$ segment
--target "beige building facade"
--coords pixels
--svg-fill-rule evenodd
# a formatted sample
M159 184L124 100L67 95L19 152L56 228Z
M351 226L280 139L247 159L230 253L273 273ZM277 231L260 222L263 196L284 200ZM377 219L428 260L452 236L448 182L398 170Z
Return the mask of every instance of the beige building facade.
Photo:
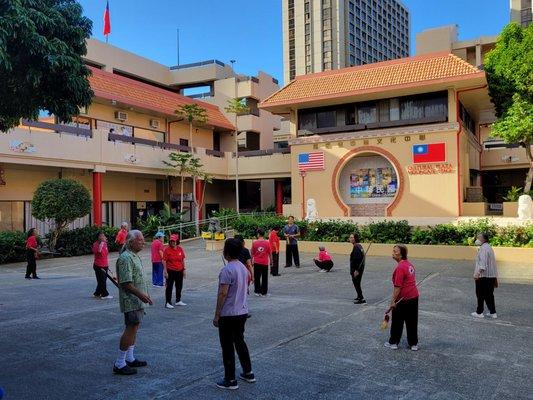
M527 27L532 21L532 0L510 0L510 13L511 21L517 23L523 27Z

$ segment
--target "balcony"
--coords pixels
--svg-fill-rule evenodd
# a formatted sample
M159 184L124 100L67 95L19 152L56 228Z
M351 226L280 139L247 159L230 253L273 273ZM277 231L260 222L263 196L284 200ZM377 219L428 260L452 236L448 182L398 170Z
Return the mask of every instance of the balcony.
M167 160L170 153L178 151L189 152L191 148L171 143L164 143L146 139L110 133L103 129L90 129L39 122L32 122L27 126L16 128L0 135L0 156L5 163L48 166L92 170L96 168L102 171L116 171L145 174L167 175L168 171L162 160ZM269 178L290 176L290 149L270 149L239 153L240 175L244 178ZM196 154L200 159L206 171L217 179L233 179L235 175L235 160L232 154L204 148L195 148Z
M481 167L484 170L499 169L524 168L528 168L529 164L527 158L525 149L516 145L507 145L500 141L491 140L489 141L485 141L483 145L483 151L481 159Z

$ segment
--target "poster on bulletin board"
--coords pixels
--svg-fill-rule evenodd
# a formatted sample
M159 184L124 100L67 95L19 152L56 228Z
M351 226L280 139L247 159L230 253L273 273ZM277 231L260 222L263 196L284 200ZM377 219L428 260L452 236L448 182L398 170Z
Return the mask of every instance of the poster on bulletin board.
M350 174L350 198L371 198L394 197L397 190L397 181L396 174L393 168L387 167L383 168L369 168L357 169Z

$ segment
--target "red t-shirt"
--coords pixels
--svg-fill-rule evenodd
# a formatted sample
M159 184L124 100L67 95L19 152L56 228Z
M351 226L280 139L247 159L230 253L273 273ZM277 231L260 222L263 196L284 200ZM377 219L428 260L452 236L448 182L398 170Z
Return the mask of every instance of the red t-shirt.
M151 247L151 260L153 263L158 262L162 262L162 258L160 254L160 251L164 251L165 247L161 240L157 239L152 242Z
M279 252L280 246L280 241L279 237L275 231L273 230L272 230L269 235L269 239L268 239L270 247L272 252Z
M185 255L184 251L179 245L174 248L169 246L165 248L162 259L166 261L167 269L175 271L184 271L184 265Z
M95 266L104 268L109 266L108 257L108 250L107 243L103 242L103 245L101 251L99 251L100 247L100 243L101 242L97 241L93 244L92 249L92 251L94 255L94 264Z
M271 253L271 248L268 240L263 239L259 239L254 241L252 245L251 253L252 255L252 259L254 264L267 265L269 264L269 256Z
M125 229L120 229L116 236L115 241L116 243L120 245L124 245L128 231Z
M407 300L415 298L419 296L418 290L416 286L416 280L415 269L413 265L407 260L401 260L398 264L393 273L392 280L394 286L401 288L398 298L396 301L400 299Z
M321 251L319 251L318 258L319 261L331 261L331 257L327 251L325 250Z
M38 246L37 241L37 237L35 235L28 237L26 243L26 247L27 249L34 248L32 249L37 249Z

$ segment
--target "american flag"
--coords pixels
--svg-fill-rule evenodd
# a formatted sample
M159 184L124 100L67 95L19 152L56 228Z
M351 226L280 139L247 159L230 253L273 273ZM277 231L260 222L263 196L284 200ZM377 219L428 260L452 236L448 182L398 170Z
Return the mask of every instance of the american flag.
M313 152L309 153L300 153L298 156L298 167L299 171L312 171L323 170L325 169L324 156L324 152Z

